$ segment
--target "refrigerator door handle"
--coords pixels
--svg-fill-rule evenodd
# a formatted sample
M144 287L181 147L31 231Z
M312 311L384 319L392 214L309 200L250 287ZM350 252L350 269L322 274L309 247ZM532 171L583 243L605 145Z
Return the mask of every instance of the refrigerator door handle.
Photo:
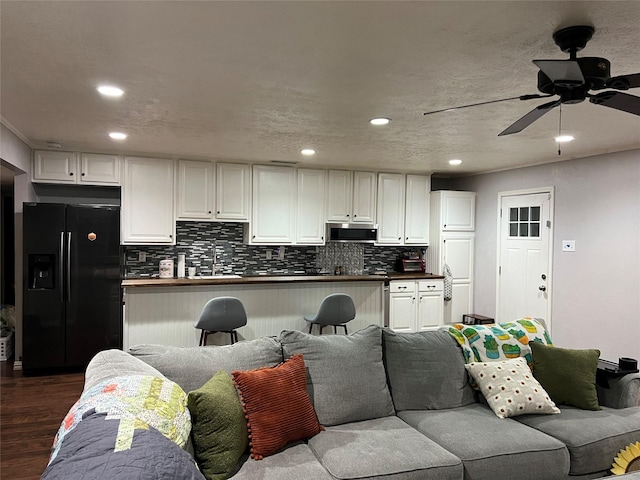
M67 231L67 267L66 271L67 289L67 293L68 303L71 303L71 247L72 233Z
M64 232L60 232L59 258L59 269L58 277L59 275L59 280L60 300L63 304L65 299L64 294Z

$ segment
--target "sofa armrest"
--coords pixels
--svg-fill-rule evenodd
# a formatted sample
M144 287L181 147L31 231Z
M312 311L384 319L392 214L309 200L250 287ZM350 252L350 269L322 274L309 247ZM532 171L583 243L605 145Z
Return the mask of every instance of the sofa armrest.
M618 409L636 406L639 404L640 387L640 373L628 374L618 378L607 378L608 387L597 385L597 392L600 405L612 408Z

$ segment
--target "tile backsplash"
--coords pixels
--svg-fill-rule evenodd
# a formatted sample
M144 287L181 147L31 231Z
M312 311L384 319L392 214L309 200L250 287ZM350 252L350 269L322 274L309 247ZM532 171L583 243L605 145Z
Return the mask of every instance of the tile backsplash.
M175 260L173 265L177 265L178 254L185 254L187 267L196 267L196 275L212 275L215 267L215 274L248 274L264 272L271 274L302 272L311 270L333 272L336 266L342 266L344 274L372 273L379 270L393 271L396 258L404 252L415 249L404 247L382 247L369 244L347 243L330 243L324 246L285 246L284 260L278 258L278 246L256 246L243 243L243 223L177 222L176 232L177 241L175 246L128 246L124 248L125 262L125 272L127 277L150 276L158 275L160 260L167 258ZM145 261L140 261L140 252L146 256ZM267 253L271 249L271 259L267 259Z

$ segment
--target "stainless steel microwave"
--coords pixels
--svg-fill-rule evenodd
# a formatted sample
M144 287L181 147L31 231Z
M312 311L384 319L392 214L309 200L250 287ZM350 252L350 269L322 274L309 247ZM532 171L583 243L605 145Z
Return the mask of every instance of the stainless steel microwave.
M374 243L377 239L377 225L371 224L355 224L351 223L337 224L333 223L331 224L327 224L327 234L326 238L331 242L346 242L369 243Z

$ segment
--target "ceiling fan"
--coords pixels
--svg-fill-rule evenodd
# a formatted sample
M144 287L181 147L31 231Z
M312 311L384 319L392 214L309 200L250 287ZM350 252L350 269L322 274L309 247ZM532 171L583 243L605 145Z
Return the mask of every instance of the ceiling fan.
M598 57L577 57L577 52L583 49L594 33L594 27L581 25L564 28L555 32L552 37L562 52L569 53L569 60L532 60L539 69L537 89L543 94L525 95L443 109L424 113L424 115L517 99L526 100L559 96L558 98L538 106L501 132L499 136L514 134L523 130L552 109L563 104L577 104L589 98L590 103L623 111L640 116L640 97L627 94L619 91L640 87L640 73L611 77L609 60ZM594 94L590 92L604 89L613 89Z

